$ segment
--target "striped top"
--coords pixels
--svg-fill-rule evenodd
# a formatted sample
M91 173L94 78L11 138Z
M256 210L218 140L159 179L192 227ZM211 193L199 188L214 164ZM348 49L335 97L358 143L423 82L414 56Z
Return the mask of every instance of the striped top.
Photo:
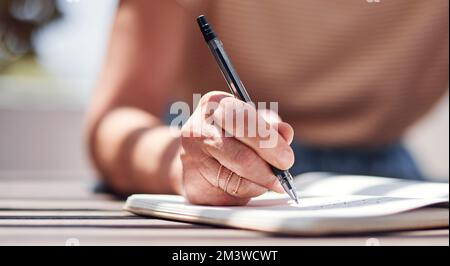
M292 124L298 139L311 144L331 147L348 146L379 147L399 140L408 127L426 113L448 89L449 41L449 0L382 0L378 3L365 0L244 0L209 1L201 0L177 0L189 14L189 21L186 21L187 37L177 93L183 90L190 98L194 92L203 93L212 89L228 90L213 58L206 47L195 22L196 15L205 14L222 40L245 85L254 101L278 101L280 114L284 120Z

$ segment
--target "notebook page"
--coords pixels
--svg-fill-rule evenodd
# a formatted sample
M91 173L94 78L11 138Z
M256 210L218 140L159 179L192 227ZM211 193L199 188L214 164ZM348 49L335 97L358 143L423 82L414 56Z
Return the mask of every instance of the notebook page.
M310 173L301 175L295 178L295 185L302 195L321 195L325 196L356 195L381 196L407 198L449 198L449 183L443 183L423 182L388 178L367 176L335 175L323 173Z
M261 219L265 220L269 216L273 220L280 218L300 218L323 217L365 217L387 215L419 208L426 206L445 202L445 200L439 199L416 199L366 196L356 196L310 197L302 198L299 205L294 203L284 195L272 193L268 193L252 200L247 206L231 207L202 206L189 204L183 197L166 195L133 195L127 202L126 209L130 210L134 208L149 209L160 212L166 212L197 217L208 217L216 219Z

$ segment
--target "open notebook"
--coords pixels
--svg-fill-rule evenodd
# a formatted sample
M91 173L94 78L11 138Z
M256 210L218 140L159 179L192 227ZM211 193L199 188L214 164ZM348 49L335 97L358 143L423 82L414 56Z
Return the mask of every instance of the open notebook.
M418 182L377 177L361 176L340 176L325 174L315 173L298 176L295 181L301 197L299 205L290 201L287 196L270 192L251 201L247 206L239 207L228 207L198 206L187 203L183 197L168 195L134 195L129 197L124 208L135 214L188 222L209 224L275 233L297 235L322 235L388 231L435 228L446 228L449 224L449 183L440 183Z

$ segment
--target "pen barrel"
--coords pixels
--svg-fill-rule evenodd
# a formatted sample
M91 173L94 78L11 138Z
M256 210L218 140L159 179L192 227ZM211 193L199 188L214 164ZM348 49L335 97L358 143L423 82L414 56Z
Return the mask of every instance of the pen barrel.
M281 170L273 166L271 166L271 168L272 172L276 175L279 181L283 187L287 187L289 189L293 189L293 187L291 183L293 180L292 175L286 170Z
M253 103L243 84L238 74L224 48L222 43L215 33L212 27L203 15L197 18L200 29L207 43L209 48L218 64L223 75L230 89L235 97L247 103ZM273 173L278 177L279 181L288 194L294 199L298 201L294 186L293 185L293 179L291 174L286 170L281 170L271 166Z
M252 101L247 91L231 61L223 46L222 42L216 37L208 42L208 45L215 59L218 64L222 74L226 81L229 88L235 97L247 103L251 103Z

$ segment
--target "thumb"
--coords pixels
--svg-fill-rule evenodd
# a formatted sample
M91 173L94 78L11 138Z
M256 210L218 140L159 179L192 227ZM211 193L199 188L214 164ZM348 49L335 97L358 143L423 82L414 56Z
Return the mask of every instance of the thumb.
M264 109L257 112L265 119L265 120L275 128L277 129L279 133L283 138L284 140L290 144L292 143L294 136L294 131L292 127L288 123L282 122L282 121L279 115L275 112L268 109Z
M271 123L273 126L277 128L279 133L284 139L288 144L292 144L294 136L294 131L292 127L287 123L283 122L279 122L275 124L277 125L273 125L273 123Z

